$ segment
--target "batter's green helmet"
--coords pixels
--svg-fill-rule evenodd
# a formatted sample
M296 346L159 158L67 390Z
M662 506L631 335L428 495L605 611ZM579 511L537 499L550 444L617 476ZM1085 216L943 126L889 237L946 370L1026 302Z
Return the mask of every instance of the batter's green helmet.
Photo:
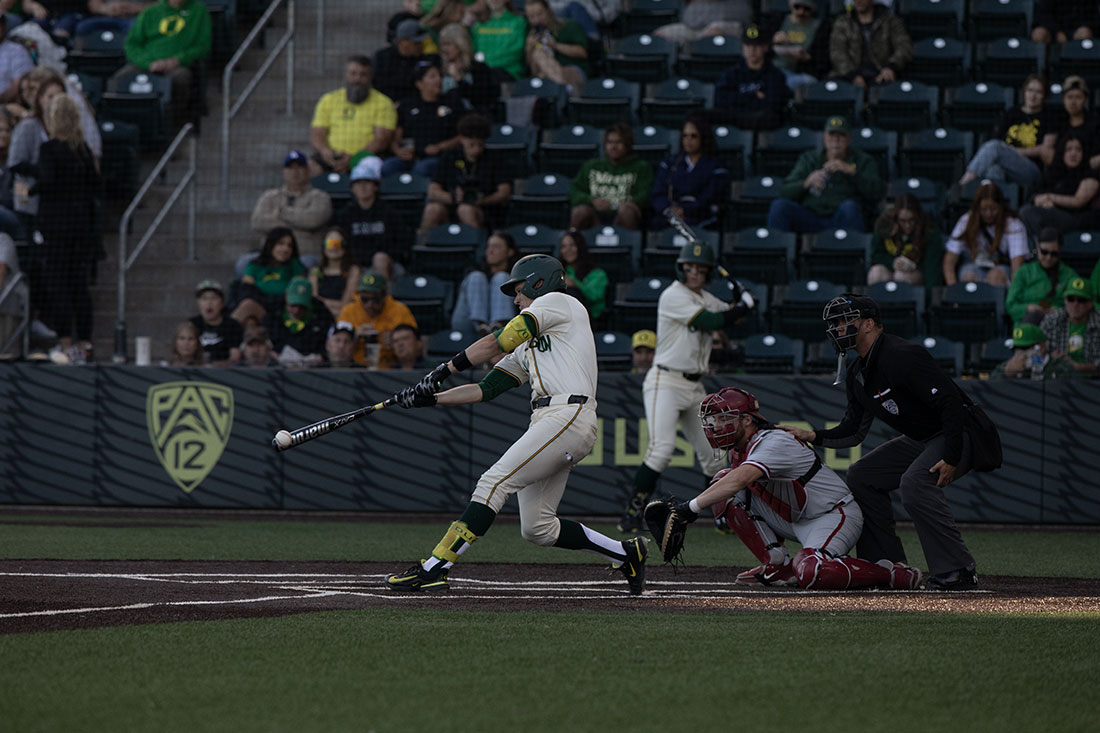
M550 292L561 291L565 289L563 267L557 259L548 255L540 254L532 254L519 259L513 267L510 274L510 279L500 287L504 295L515 296L515 286L519 283L525 283L521 291L526 296L533 299Z
M715 264L714 252L709 245L701 241L688 242L683 246L676 262L676 276L681 282L685 280L683 265L689 263L705 265L709 267L707 278L708 282L713 272Z

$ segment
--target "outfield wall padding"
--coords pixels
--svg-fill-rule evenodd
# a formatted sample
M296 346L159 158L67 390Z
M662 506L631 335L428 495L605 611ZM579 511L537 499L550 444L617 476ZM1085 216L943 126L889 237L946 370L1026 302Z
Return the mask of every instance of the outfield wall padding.
M478 477L526 427L530 413L527 387L510 391L493 402L464 407L409 410L387 409L286 453L276 453L269 443L277 429L299 427L382 399L419 378L419 374L403 372L247 370L108 366L72 367L20 364L0 368L0 503L14 504L421 512L454 512L462 510ZM1092 524L1100 522L1100 450L1100 382L960 381L1000 427L1006 464L996 473L968 475L948 488L947 496L959 521ZM640 375L601 374L599 392L600 433L594 452L575 469L561 505L563 515L617 514L644 453L645 427ZM707 376L707 390L736 384L759 397L764 414L775 422L836 423L845 412L844 392L826 377ZM680 496L693 496L705 483L682 436L659 488ZM862 448L824 452L827 463L843 474L851 461L893 435L887 427L877 421ZM898 518L907 516L895 491Z

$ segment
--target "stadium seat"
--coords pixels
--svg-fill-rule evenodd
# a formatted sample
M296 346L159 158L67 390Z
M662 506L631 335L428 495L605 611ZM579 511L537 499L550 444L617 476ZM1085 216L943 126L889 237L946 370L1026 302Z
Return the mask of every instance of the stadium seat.
M1061 262L1074 269L1081 277L1089 278L1100 256L1100 231L1078 231L1064 233L1061 250Z
M804 279L813 279L844 284L850 288L861 286L866 282L867 270L869 266L871 235L863 232L838 229L823 231L814 236L810 249L800 255L800 276Z
M672 282L672 278L651 276L638 278L628 282L623 289L623 293L615 299L611 313L611 320L614 330L628 334L644 329L656 330L657 322L657 306L660 295Z
M968 344L984 341L1002 334L1003 307L1005 298L1005 288L974 282L959 282L943 289L939 302L934 302L929 310L929 329L931 334Z
M1026 36L1000 38L978 46L975 74L977 80L999 84L1016 89L1028 75L1042 72L1045 66L1046 47L1033 42Z
M568 98L566 104L567 119L573 123L581 123L602 127L621 121L633 124L636 111L640 104L641 93L639 84L619 78L604 77L587 80L574 95Z
M672 228L667 228L656 234L651 233L649 243L642 253L642 274L665 276L674 272L675 262L679 255L681 248L687 243L687 239ZM713 252L720 251L720 236L718 232L705 230L697 227L695 231L698 238L711 246Z
M980 376L987 375L999 365L1013 356L1014 350L1011 337L995 337L975 346L975 357L967 364L968 371Z
M631 334L617 331L597 331L594 336L597 363L600 371L629 371L633 366L632 339Z
M434 333L443 329L449 324L449 315L453 307L453 284L430 275L422 274L407 274L396 279L391 290L391 295L409 308L417 322L419 330L423 333Z
M531 120L531 124L544 129L560 126L564 118L563 113L566 95L565 87L550 80L535 77L531 78L521 79L506 87L508 98L532 97L536 100Z
M772 176L753 176L733 185L734 190L728 226L733 229L742 229L750 227L762 227L766 225L768 212L771 202L778 197L783 178Z
M787 283L791 278L796 255L797 236L793 233L759 227L743 229L738 233L732 252L725 257L729 268L737 276L770 286Z
M932 37L941 37L962 38L962 20L964 16L964 0L902 0L898 12L903 21L910 36L915 41Z
M971 0L968 21L968 36L972 42L985 42L1008 37L1028 37L1032 26L1033 0Z
M845 116L853 125L859 120L863 97L862 90L849 82L835 79L830 79L803 86L796 92L792 115L797 124L821 130L828 118L835 115Z
M618 19L618 32L620 36L628 36L634 34L648 33L663 25L677 22L682 8L682 0L628 0L624 5L623 10Z
M438 359L448 359L466 346L477 340L478 335L471 331L446 329L434 333L430 336L426 353L426 357L433 360Z
M726 166L730 173L731 181L743 181L749 173L748 168L748 162L753 146L753 131L743 130L725 125L720 125L713 128L718 151L718 156Z
M976 133L983 136L991 136L1006 109L1012 106L1014 97L1014 89L991 82L983 82L965 84L945 90L941 116L945 126Z
M734 272L735 277L745 289L752 293L757 303L756 308L741 321L725 330L731 339L741 340L752 334L765 332L765 318L769 305L769 290L768 286L737 277ZM725 302L731 302L733 295L733 285L729 280L716 274L711 279L707 286L708 291Z
M887 185L887 200L893 200L905 193L911 194L917 197L925 209L934 217L944 210L944 188L937 183L927 178L915 177L892 179Z
M424 242L412 246L411 270L417 273L435 276L445 281L456 282L465 270L476 261L476 253L484 244L487 234L485 230L477 229L460 224L453 223L435 226L424 235Z
M67 74L67 81L82 92L85 97L94 109L98 109L105 87L105 82L102 77L74 72Z
M927 128L932 126L938 112L938 88L907 80L871 88L869 100L869 115L871 123L875 126L897 131L909 131Z
M868 286L866 294L878 302L886 331L904 338L913 338L923 333L923 317L925 310L925 287L907 283L890 281L878 283Z
M712 84L689 78L675 78L648 85L641 101L639 114L641 123L659 125L672 129L678 129L687 115L692 112L713 107L714 89Z
M820 280L796 280L785 286L776 288L776 293L768 313L772 333L782 333L791 338L806 341L813 341L821 338L824 332L822 314L825 303L847 291L843 285Z
M671 129L654 125L644 125L634 127L634 153L640 158L650 163L654 170L675 150L679 150L679 129Z
M406 172L385 177L380 182L379 199L392 215L391 220L395 230L393 234L395 241L412 241L419 225L430 180L426 177Z
M880 175L883 180L889 180L895 177L895 164L898 147L898 133L874 127L862 127L854 130L850 142L851 147L859 149L874 157L878 163Z
M536 132L533 128L499 123L493 125L490 136L487 140L485 146L486 150L496 151L507 158L510 169L515 177L521 178L526 177L532 173L532 163L536 137Z
M1090 38L1070 41L1063 44L1052 44L1052 52L1050 74L1052 78L1062 79L1072 74L1081 75L1091 87L1095 87L1100 84L1100 40Z
M171 82L166 76L141 72L136 72L109 80L100 102L100 112L106 118L126 121L138 126L141 132L143 150L154 150L167 143L170 133L166 110L171 98Z
M914 44L914 57L905 70L905 78L917 81L933 86L953 86L961 84L970 78L970 63L971 51L969 45L965 42L954 38L937 36L920 40Z
M99 124L102 146L101 173L107 193L128 201L137 193L139 186L140 154L140 130L136 125L123 121L100 118Z
M312 186L327 193L332 200L333 211L337 211L351 200L349 174L333 172L323 173L311 178L310 182Z
M964 372L964 363L965 349L964 344L942 336L928 336L922 339L912 339L915 343L919 343L926 348L935 361L951 376L957 378L962 376Z
M100 77L105 79L125 65L125 34L109 30L101 30L76 36L73 40L73 48L68 53L65 60L69 71Z
M754 153L754 171L759 175L772 175L778 177L784 177L792 170L800 156L806 151L821 148L823 132L805 127L789 126L772 131L759 133Z
M904 177L925 177L947 187L960 178L973 154L972 133L949 128L936 128L904 134L902 140L902 146L899 152L900 175Z
M647 32L612 41L605 60L608 75L643 84L662 81L670 76L676 52L676 44Z
M584 233L594 264L605 270L611 283L626 282L634 278L635 272L639 269L642 246L642 233L617 226L599 226L588 229Z
M746 373L800 374L802 369L804 343L800 340L795 340L781 334L766 333L768 334L753 334L745 338L743 344L744 361L743 368Z
M680 55L677 62L678 74L685 76L695 78L705 82L714 83L737 59L741 53L739 39L733 36L708 36L692 42L688 45L686 54Z
M544 173L556 173L571 177L575 176L585 161L600 157L602 153L603 130L589 125L575 124L544 131L537 153L538 170Z
M513 224L523 224L530 223L561 228L569 223L569 192L572 180L563 175L552 173L538 173L518 182L517 190L512 197L508 212L508 220Z
M513 237L519 251L522 255L533 254L553 254L557 248L564 230L540 224L530 222L509 227L505 231Z

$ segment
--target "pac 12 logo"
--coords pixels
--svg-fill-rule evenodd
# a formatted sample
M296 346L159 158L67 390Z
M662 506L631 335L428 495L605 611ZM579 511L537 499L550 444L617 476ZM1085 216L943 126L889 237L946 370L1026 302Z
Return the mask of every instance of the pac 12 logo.
M150 387L147 393L146 412L149 435L158 459L174 482L187 493L193 492L219 461L229 437L233 422L234 403L232 389L222 385L200 382L169 382Z

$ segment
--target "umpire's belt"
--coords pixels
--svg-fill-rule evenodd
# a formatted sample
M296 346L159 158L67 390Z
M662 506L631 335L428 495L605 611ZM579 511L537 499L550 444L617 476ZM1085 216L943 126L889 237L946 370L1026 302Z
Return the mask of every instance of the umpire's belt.
M660 365L656 365L658 369L669 372L679 374L684 378L690 381L698 381L704 375L700 373L688 373L673 369Z
M545 396L532 401L531 405L532 409L536 409L551 406L560 406L568 404L584 404L588 401L589 397L584 395L555 395L553 396Z

